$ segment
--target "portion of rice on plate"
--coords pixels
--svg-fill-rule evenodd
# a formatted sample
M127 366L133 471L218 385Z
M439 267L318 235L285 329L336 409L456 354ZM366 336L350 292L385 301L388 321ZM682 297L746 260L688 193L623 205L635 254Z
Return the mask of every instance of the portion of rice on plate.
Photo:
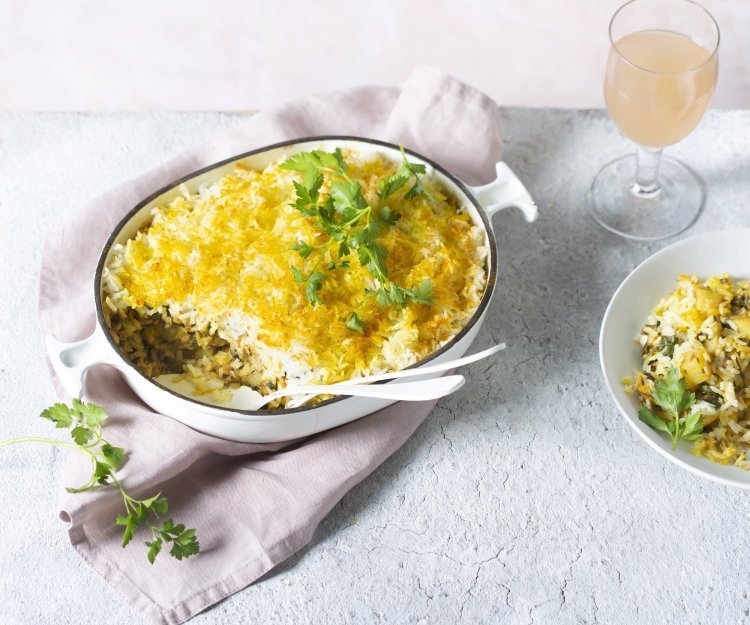
M634 379L624 379L626 391L639 394L641 401L661 419L668 421L672 418L654 405L654 389L676 367L695 399L690 411L700 413L703 429L696 433L692 452L721 464L733 463L740 468L750 470L747 452L750 442L750 281L734 281L730 275L725 274L702 281L695 276L680 275L676 289L658 304L641 330L638 339L643 351L643 366Z
M147 377L177 373L210 403L220 404L231 399L231 391L244 384L264 394L291 384L322 384L409 367L452 339L466 324L480 303L487 281L486 263L489 250L484 230L476 226L463 207L420 166L405 161L400 165L378 156L311 152L322 163L318 180L299 156L258 171L240 165L214 184L154 208L149 222L124 244L114 246L102 274L105 325L130 361ZM285 407L285 398L268 407Z

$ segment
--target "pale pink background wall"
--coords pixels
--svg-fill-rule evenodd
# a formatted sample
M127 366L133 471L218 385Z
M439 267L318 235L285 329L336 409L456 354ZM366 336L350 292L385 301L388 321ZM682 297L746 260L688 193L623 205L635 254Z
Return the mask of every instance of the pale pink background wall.
M263 0L0 0L0 109L75 110L104 109L253 109L266 107L296 95L362 83L394 84L407 76L416 63L440 67L487 91L502 105L602 107L601 78L608 47L606 24L621 0L466 0L462 1L332 0L303 1ZM750 108L750 0L704 0L722 27L721 75L715 106Z

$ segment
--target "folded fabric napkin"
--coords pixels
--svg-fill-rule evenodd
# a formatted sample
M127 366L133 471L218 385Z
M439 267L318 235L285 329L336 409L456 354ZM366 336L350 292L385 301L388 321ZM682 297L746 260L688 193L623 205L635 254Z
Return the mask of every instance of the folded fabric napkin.
M130 390L116 372L102 367L89 372L86 397L108 408L106 439L129 450L128 461L118 474L128 491L140 497L162 492L170 501L170 516L197 529L202 553L182 562L163 556L150 566L140 542L151 537L139 532L127 550L120 547L121 529L113 525L114 516L121 512L122 502L114 487L62 497L60 517L69 522L69 535L74 548L139 614L152 623L178 624L251 583L309 542L317 525L344 494L399 448L425 418L435 403L399 403L367 417L301 441L263 445L234 443L206 436L149 409ZM40 312L44 332L66 341L85 339L94 328L93 275L99 251L116 223L137 202L176 178L228 157L275 142L305 136L331 134L367 136L398 143L430 157L470 183L490 181L501 150L499 110L493 101L478 91L436 70L419 67L400 88L364 87L318 96L305 97L256 115L219 136L89 202L80 213L46 238L41 275ZM64 484L77 485L87 480L88 462L73 452L65 471Z

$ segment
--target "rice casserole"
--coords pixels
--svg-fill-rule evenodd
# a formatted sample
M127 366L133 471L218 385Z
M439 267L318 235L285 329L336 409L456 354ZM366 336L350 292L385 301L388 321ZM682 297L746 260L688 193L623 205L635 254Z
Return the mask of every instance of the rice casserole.
M259 171L238 163L231 173L191 194L186 187L173 201L153 207L148 221L127 241L113 245L101 275L104 320L114 340L140 372L152 378L167 373L180 374L193 384L196 394L207 394L213 403L229 400L232 389L245 384L265 394L288 385L324 384L411 366L452 339L466 324L479 305L487 283L488 240L483 228L475 225L465 208L428 173L422 179L431 197L395 198L392 205L403 216L380 241L388 252L389 277L398 284L413 285L428 277L434 286L434 300L430 305L383 306L363 293L378 286L371 273L354 261L346 271L334 271L319 293L325 305L310 306L303 286L295 282L289 267L300 259L290 248L300 239L315 242L320 233L311 221L294 208L296 173L281 168L278 161ZM375 198L378 180L393 173L399 165L381 157L347 152L351 177L359 182L366 199ZM365 332L351 332L342 319L353 309L366 324ZM284 407L284 399L270 406ZM324 183L321 193L330 191Z

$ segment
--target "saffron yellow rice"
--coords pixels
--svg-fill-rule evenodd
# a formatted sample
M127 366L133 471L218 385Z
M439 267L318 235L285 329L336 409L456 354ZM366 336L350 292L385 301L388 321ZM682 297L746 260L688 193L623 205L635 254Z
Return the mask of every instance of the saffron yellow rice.
M152 209L150 220L133 238L113 246L102 275L105 322L116 341L136 367L148 377L177 372L192 383L197 394L208 393L214 401L228 401L232 389L245 384L265 394L291 384L326 383L408 367L451 340L466 324L480 303L487 281L488 241L483 229L475 225L463 206L428 173L421 178L431 197L396 198L391 207L401 213L401 219L378 240L386 247L389 278L408 289L429 277L435 289L432 305L382 306L364 292L379 285L353 254L349 270L335 269L318 293L325 304L311 307L302 284L295 283L289 266L304 266L305 261L289 248L301 239L314 245L323 238L313 221L294 208L296 174L273 163L260 172L238 164L232 173L193 194L184 189L182 196ZM378 181L394 173L398 165L385 159L348 153L349 176L361 183L365 198L374 203ZM367 327L361 334L348 329L342 319L354 310Z

